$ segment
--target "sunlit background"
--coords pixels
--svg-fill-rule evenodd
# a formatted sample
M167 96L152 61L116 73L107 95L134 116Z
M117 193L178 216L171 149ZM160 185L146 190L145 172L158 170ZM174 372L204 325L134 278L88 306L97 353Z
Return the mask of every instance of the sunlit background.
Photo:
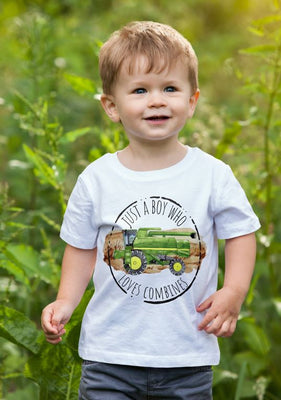
M127 144L120 126L112 124L104 115L99 104L101 85L98 73L98 55L101 44L112 32L132 20L151 20L170 24L190 40L199 58L200 100L193 120L188 123L181 133L183 143L199 147L230 164L246 192L262 223L262 228L257 235L258 243L257 267L249 294L242 310L237 330L232 338L219 340L222 352L221 363L214 371L214 400L241 399L280 400L281 342L281 275L279 271L281 260L280 176L281 138L281 19L280 0L60 0L0 0L0 277L0 398L7 400L44 399L56 400L75 399L79 381L80 367L76 350L81 314L93 288L89 287L81 306L73 317L63 344L55 348L45 342L39 327L41 309L56 296L63 245L57 236L68 196L79 173L91 162L106 152L114 152ZM223 276L223 259L221 255L219 285Z

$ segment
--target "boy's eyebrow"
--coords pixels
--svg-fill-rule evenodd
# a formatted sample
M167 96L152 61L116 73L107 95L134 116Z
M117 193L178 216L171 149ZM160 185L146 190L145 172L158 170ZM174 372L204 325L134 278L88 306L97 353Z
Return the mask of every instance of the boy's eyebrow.
M162 75L161 80L167 82L172 82L170 83L176 82L174 83L181 81L181 79L179 79L175 76L176 77L167 77L163 76ZM143 83L147 82L147 78L145 76L143 77L135 76L137 77L130 80L133 83L143 82ZM155 75L160 75L156 73ZM150 74L149 72L148 76Z
M165 86L177 86L181 84L181 81L176 79L177 78L171 79L167 78L166 80L164 77L161 83L162 84ZM143 79L135 79L137 80L132 80L129 82L130 86L144 86L152 84L150 83L152 82L147 82L147 80Z

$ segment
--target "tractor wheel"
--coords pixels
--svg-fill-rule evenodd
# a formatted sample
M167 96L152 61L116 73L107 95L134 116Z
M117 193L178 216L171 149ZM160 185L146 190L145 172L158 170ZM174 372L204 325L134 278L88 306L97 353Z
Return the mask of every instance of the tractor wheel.
M146 259L144 254L142 251L138 250L133 250L131 254L131 261L129 265L127 263L125 266L127 272L132 275L137 275L142 273L145 269L147 265Z
M184 263L183 260L179 259L174 259L170 262L169 267L169 268L172 273L173 274L179 276L177 275L181 275L185 272L185 268L186 268Z

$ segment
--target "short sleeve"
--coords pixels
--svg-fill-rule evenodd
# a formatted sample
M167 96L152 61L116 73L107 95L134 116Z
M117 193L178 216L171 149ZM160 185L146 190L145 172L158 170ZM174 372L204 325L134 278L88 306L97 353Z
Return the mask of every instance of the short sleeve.
M61 227L60 236L65 242L75 247L83 249L91 249L96 247L97 233L97 227L95 226L94 209L93 201L90 196L87 188L83 180L79 177L75 186L71 194L68 202L66 211L64 215L63 222Z
M215 182L215 196L213 204L213 214L217 236L220 239L226 239L245 235L254 232L260 228L259 218L255 214L248 200L244 191L229 166L226 166L225 172L222 178L217 182Z

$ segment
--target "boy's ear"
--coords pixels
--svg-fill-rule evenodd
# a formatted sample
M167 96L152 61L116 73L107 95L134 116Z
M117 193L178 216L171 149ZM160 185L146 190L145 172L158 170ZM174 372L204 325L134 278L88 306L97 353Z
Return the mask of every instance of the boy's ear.
M199 99L200 91L198 88L195 93L190 97L189 102L190 118L193 116L198 100Z
M120 118L119 115L114 98L112 95L102 94L101 97L100 101L103 108L110 119L114 122L120 122Z

